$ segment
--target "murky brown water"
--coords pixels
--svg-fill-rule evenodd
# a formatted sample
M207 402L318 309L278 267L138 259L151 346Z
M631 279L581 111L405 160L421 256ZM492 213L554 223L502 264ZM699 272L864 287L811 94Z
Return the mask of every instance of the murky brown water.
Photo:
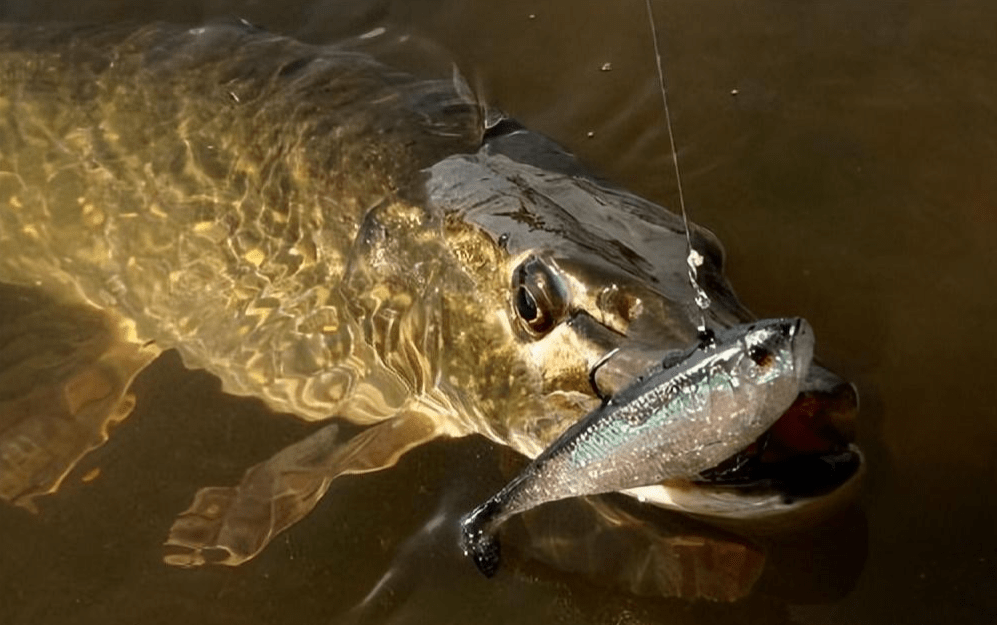
M770 563L752 597L731 605L637 598L529 562L493 580L482 579L453 553L451 529L433 522L477 502L503 482L496 452L479 440L438 442L410 454L389 472L338 481L317 510L253 561L240 568L190 571L163 566L160 544L173 518L200 485L235 483L245 467L301 436L305 426L269 415L259 402L224 396L210 375L187 371L169 353L140 376L135 386L139 406L106 446L87 459L58 496L42 501L40 515L0 508L0 623L333 623L337 622L712 623L983 623L997 620L997 503L997 391L993 379L997 273L989 246L997 235L993 169L997 161L997 10L981 0L941 3L924 1L799 3L722 1L656 4L691 217L716 232L729 250L729 273L744 302L759 315L800 314L812 321L824 361L860 386L863 402L859 435L869 466L859 508L816 526L769 538ZM0 18L7 20L163 20L193 22L233 15L315 42L389 22L420 31L441 42L490 101L568 146L608 177L669 206L675 206L644 2L509 2L294 0L277 3L191 0L150 7L144 1L0 1ZM89 484L79 479L97 465L102 474Z

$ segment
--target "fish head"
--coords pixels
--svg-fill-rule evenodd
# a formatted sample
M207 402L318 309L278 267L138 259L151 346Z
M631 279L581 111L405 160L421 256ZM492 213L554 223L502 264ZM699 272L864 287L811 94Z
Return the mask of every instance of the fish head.
M470 429L533 458L571 424L600 404L602 398L629 386L695 344L702 314L688 276L686 231L682 219L659 206L591 176L571 156L545 138L523 129L487 142L476 154L454 155L427 169L426 203L441 216L451 252L462 260L447 278L464 286L447 289L447 353L441 379L462 394ZM834 410L854 416L857 398L851 386L818 365L812 365L814 333L805 320L761 322L745 337L757 358L744 361L745 375L789 374L797 398L784 403L796 405L822 393L842 397ZM723 275L724 252L717 238L707 230L691 224L689 237L700 258L697 279L712 301L705 313L707 325L719 331L753 320ZM676 485L660 485L660 495L639 494L645 500L692 513L725 516L738 505L721 508L689 496L677 502ZM716 475L680 486L687 493L717 490ZM776 513L785 500L777 497L762 506ZM719 486L740 502L737 487ZM808 417L823 411L810 401ZM835 438L835 451L849 446ZM749 508L757 498L742 501Z

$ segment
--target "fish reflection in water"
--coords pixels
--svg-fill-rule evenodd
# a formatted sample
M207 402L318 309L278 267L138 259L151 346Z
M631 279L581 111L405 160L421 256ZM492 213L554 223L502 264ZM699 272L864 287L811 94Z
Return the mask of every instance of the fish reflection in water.
M589 383L590 368L608 351L619 350L598 372L600 386L613 393L671 353L695 343L697 313L685 274L685 237L681 221L662 208L592 177L564 149L508 120L486 130L487 113L460 80L418 80L341 46L311 46L241 25L182 29L158 24L144 29L0 26L0 280L14 293L0 349L0 497L24 508L55 489L81 457L106 439L109 424L126 418L134 402L127 389L134 376L165 349L177 349L185 365L215 374L227 393L259 397L271 408L310 421L343 420L366 428L349 438L334 421L247 471L238 485L202 488L169 531L165 561L174 565L239 564L259 554L273 537L309 513L336 477L390 468L407 451L432 439L477 434L534 458L568 426L601 403ZM659 506L722 518L782 514L850 481L860 460L845 431L856 404L852 387L816 364L783 419L748 449L695 479L647 486L632 495ZM658 594L733 598L746 592L757 575L759 558L745 558L739 570L695 570L716 582L687 590L672 570L589 572ZM705 259L699 275L711 298L709 325L720 330L751 320L723 276L721 246L708 231L695 227L691 239ZM847 459L814 489L798 478L788 499L779 466L833 456ZM592 522L621 530L640 525L602 501L590 505ZM665 554L677 545L652 528L633 531ZM579 571L589 566L547 550L547 560Z

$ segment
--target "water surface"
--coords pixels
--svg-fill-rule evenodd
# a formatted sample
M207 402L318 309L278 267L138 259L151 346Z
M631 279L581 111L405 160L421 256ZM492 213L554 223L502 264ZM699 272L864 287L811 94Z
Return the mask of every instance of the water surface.
M453 553L451 521L503 483L500 454L481 440L440 441L410 454L389 472L338 481L315 511L252 562L236 569L179 570L162 565L160 545L173 518L201 485L235 483L246 467L305 434L306 425L267 412L260 402L224 396L210 375L185 370L173 353L163 357L136 380L137 408L108 444L85 460L58 496L40 502L40 515L0 508L0 623L488 623L878 623L993 622L997 617L997 503L997 425L994 358L997 274L990 249L997 234L993 169L997 161L997 50L992 41L997 9L981 0L798 3L724 0L656 3L687 200L692 219L713 229L728 248L730 281L757 315L804 315L815 328L822 360L858 385L863 399L858 436L869 463L859 505L823 523L766 538L770 562L751 596L731 605L636 597L526 560L495 580L485 580ZM442 68L452 57L486 99L571 148L598 172L667 206L677 206L643 1L521 2L287 0L281 3L192 0L151 6L137 0L4 0L0 5L1 20L169 21L191 23L238 15L269 29L319 43L386 24L438 41L441 50L411 62ZM102 473L90 482L80 480L96 466Z

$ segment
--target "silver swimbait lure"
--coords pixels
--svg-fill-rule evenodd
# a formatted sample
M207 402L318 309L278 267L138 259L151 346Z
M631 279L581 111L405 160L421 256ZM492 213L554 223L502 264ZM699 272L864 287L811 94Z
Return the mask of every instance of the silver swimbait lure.
M462 520L462 549L485 575L491 577L498 568L500 556L496 530L508 518L541 504L560 499L611 492L677 478L691 478L747 447L770 427L794 401L809 370L814 350L814 334L805 319L773 319L734 327L701 344L676 363L653 374L604 401L602 405L569 428L510 483Z

